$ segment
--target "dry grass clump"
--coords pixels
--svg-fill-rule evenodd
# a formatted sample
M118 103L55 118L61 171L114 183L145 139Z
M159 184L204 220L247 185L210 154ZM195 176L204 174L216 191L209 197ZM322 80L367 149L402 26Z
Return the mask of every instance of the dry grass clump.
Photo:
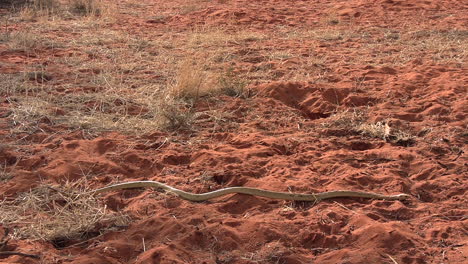
M67 182L60 186L55 186L41 185L28 192L21 194L15 199L11 201L5 201L0 202L0 224L14 228L13 236L22 239L37 239L49 241L59 241L77 239L86 239L91 233L95 234L105 231L101 229L104 225L108 229L113 226L120 226L128 224L128 218L121 214L110 212L105 205L101 204L97 198L87 193L90 189L79 182Z
M359 131L361 134L372 137L376 138L380 138L384 140L388 140L391 134L391 129L387 122L377 122L375 123L370 123L372 124L367 123L359 124L356 125L355 130Z
M174 129L187 127L193 114L190 109L191 105L184 100L168 96L157 90L152 86L147 86L136 89L129 90L115 83L111 78L107 78L110 87L106 89L98 89L94 92L80 93L74 93L58 96L53 93L53 87L49 84L43 84L36 81L31 82L30 79L42 79L42 75L34 74L17 75L1 74L4 78L0 79L0 95L6 96L13 107L8 117L11 124L11 133L30 133L40 130L40 124L55 125L66 125L73 129L77 128L95 132L116 131L133 134L144 133L157 129L166 128Z
M329 118L328 122L322 123L322 126L330 130L338 130L345 131L349 134L359 134L368 137L381 139L398 145L407 146L414 145L415 137L409 133L397 128L392 128L388 122L383 121L372 123L367 122L368 116L366 112L358 110L351 111L353 112L347 111L339 112Z
M174 98L169 96L161 101L160 108L161 117L163 118L164 122L161 128L172 130L191 130L193 122L195 118L195 113L193 107L185 101Z
M340 112L338 112L328 118L326 122L322 123L321 125L326 128L332 128L343 129L347 130L352 131L360 124L361 124L367 120L367 112L360 110L356 109L352 111L347 110Z
M222 73L217 69L213 69L209 63L203 62L196 55L187 59L181 61L179 68L172 82L162 93L162 98L159 102L159 111L160 115L163 119L163 128L171 130L190 130L195 117L194 106L197 101L204 98L222 93L230 96L239 97L248 95L245 89L247 82L243 79L235 75L232 68Z
M2 33L1 37L0 42L5 42L10 50L17 51L30 52L35 50L41 46L41 39L37 35L30 32L24 31L19 31L11 33L10 32Z
M17 95L23 93L28 93L32 90L34 90L35 89L27 85L23 82L23 78L18 74L6 74L0 73L0 95L5 96L12 96Z
M159 103L159 112L164 121L164 128L171 130L190 130L195 117L194 107L195 103L201 99L206 97L220 94L224 94L235 97L248 97L249 95L245 88L247 85L247 81L236 75L231 68L224 72L220 72L219 69L213 69L209 63L204 63L195 56L182 61L173 81L162 94L162 99Z
M399 129L391 128L387 122L378 122L374 123L365 123L357 125L355 129L362 134L368 136L376 138L380 138L386 141L394 143L398 145L407 146L414 144L415 137L409 133Z
M50 103L39 98L29 97L23 97L20 99L16 99L13 105L12 112L9 116L13 127L11 131L16 133L27 132L27 133L32 132L39 130L38 125L42 122L48 123L52 123L51 115L50 110Z
M212 64L200 63L201 59L195 57L188 59L181 62L173 84L169 87L169 91L168 95L175 98L183 99L192 103L195 102L202 97L219 94L220 93L235 97L248 97L246 87L248 82L246 79L235 73L233 68L229 67L227 70L223 69L213 69Z
M181 98L181 99L197 101L200 97L208 95L214 93L218 88L216 84L214 75L204 69L206 66L197 62L197 61L192 59L188 59L181 62L181 64L176 76L173 84L169 89L169 95L175 98Z
M69 8L72 13L83 16L99 16L102 14L103 6L104 8L102 1L96 0L70 0L69 4Z
M52 116L53 123L69 124L71 127L94 131L117 131L134 134L145 133L160 128L164 123L161 113L160 107L162 99L152 91L150 91L151 87L146 87L139 89L134 89L130 94L128 90L121 87L112 87L107 90L101 90L96 92L71 94L58 98L49 98L48 101L53 105L57 106L63 111L63 115Z

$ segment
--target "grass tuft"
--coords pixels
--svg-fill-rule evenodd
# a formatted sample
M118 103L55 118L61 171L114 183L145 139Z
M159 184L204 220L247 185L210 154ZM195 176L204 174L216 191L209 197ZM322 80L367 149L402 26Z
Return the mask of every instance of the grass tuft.
M169 95L175 98L179 98L194 103L201 97L215 93L219 88L216 82L216 75L206 70L207 66L199 62L199 60L193 58L189 58L181 62L179 69L175 78L174 84L169 87Z
M102 13L102 9L103 7L100 1L94 0L70 0L69 6L70 10L73 14L76 14L82 16L100 16Z
M5 201L0 202L0 223L14 228L13 236L20 239L36 239L48 241L86 239L90 233L103 232L102 226L120 226L128 224L128 218L121 214L110 212L105 205L101 204L97 198L87 193L90 189L85 185L80 182L66 182L59 186L40 185L28 192L21 194L15 199L11 201Z
M412 146L415 142L415 137L409 133L395 127L391 127L389 123L385 121L371 123L367 121L369 115L365 112L360 110L351 111L345 111L337 113L329 118L327 122L321 124L323 127L329 130L336 130L347 131L343 135L359 134L366 137L377 138L402 146Z
M391 129L387 122L377 122L368 124L370 123L357 124L355 128L355 130L359 131L361 134L375 138L380 138L384 140L388 140L391 134Z

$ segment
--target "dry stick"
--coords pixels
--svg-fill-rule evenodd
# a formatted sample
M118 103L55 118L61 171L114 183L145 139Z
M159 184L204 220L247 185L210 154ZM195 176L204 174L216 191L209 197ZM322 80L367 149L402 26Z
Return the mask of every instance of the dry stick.
M347 207L341 203L334 201L334 203L343 208L350 211L355 214L356 214L356 211L353 210Z
M398 263L391 255L387 254L386 254L392 261L394 264L398 264Z

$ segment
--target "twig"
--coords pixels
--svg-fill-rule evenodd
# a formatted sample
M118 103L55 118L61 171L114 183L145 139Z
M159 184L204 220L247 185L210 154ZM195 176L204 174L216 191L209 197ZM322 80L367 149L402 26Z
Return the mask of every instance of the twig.
M398 263L393 257L388 254L386 254L392 261L394 264L398 264Z
M165 140L154 150L159 150L161 148L167 143L168 139L166 136Z
M354 213L355 215L356 213L357 212L349 208L342 204L335 201L334 202L334 203L341 207Z

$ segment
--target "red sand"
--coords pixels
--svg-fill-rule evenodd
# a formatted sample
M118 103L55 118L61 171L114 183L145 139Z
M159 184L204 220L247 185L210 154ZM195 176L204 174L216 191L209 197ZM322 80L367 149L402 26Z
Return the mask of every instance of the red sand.
M83 177L83 171L92 175L97 188L114 181L158 180L188 191L204 192L228 186L247 186L279 191L316 192L344 189L378 192L386 194L407 193L415 197L408 202L355 199L338 199L317 204L287 202L240 195L234 195L201 203L192 203L173 196L161 196L153 190L127 190L102 195L110 209L124 211L135 219L124 230L107 233L76 246L58 250L49 242L18 240L10 242L16 250L41 254L45 259L41 262L18 256L0 258L1 263L73 263L77 264L122 263L393 263L392 258L399 263L468 263L467 174L467 97L468 71L465 63L435 63L426 55L399 66L350 65L342 62L359 54L348 54L339 47L324 44L313 51L334 53L337 61L330 63L331 73L323 83L287 81L288 64L273 64L275 70L284 75L280 80L250 85L259 95L246 100L222 96L208 107L231 114L228 121L215 130L213 122L200 116L195 134L174 134L158 131L138 138L110 132L93 138L80 132L71 132L45 122L39 125L43 129L25 137L21 148L0 147L0 163L11 167L14 177L0 185L0 197L13 197L43 182L58 183L66 179L75 180ZM357 27L377 26L397 29L411 25L433 30L461 29L467 32L467 6L461 1L391 1L287 1L283 0L245 1L205 1L203 9L168 17L165 21L149 21L143 16L122 15L115 26L143 35L169 27L181 30L199 24L211 26L249 27L269 35L279 25L302 28L315 27L326 14L334 12L340 20L352 19ZM390 125L407 128L416 137L414 145L404 146L322 125L335 112L368 105L371 121L390 120ZM21 71L22 66L44 58L29 58L20 53L1 51L0 61L16 67L0 67L2 73ZM10 105L4 96L0 102L0 144L16 141L8 136ZM178 5L180 1L154 1L143 2L138 12L148 10ZM308 52L307 44L276 42L271 38L271 49L293 49ZM365 77L366 89L356 89L354 79ZM246 67L259 66L255 62L237 62ZM200 104L196 110L203 111L207 107Z

